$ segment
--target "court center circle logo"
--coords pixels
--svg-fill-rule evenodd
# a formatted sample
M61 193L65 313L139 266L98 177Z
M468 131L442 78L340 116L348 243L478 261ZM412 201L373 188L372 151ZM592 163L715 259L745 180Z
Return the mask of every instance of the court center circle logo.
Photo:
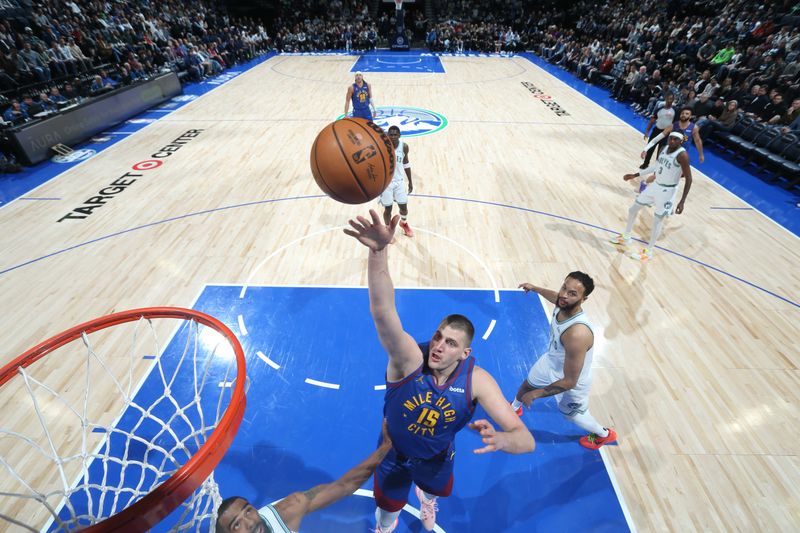
M373 122L385 131L391 126L399 126L402 137L413 137L432 134L440 131L448 125L448 119L443 115L427 109L403 106L378 106L373 117ZM339 119L344 117L340 115Z

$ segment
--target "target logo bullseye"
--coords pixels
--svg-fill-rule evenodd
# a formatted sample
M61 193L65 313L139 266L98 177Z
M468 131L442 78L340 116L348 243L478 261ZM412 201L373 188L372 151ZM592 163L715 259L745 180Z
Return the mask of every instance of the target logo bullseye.
M151 170L160 166L163 164L163 161L157 160L144 160L133 165L131 169L141 171Z

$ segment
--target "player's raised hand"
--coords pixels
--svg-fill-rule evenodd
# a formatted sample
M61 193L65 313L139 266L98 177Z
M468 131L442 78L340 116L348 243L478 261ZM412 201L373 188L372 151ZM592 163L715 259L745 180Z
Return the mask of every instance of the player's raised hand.
M474 430L480 435L485 446L483 448L475 449L473 453L480 454L491 452L500 451L504 449L506 444L506 434L503 432L497 432L493 426L488 420L481 419L469 424L470 429Z
M520 288L526 293L530 292L535 290L535 288L532 284L525 282L522 283L517 287Z
M351 219L348 222L353 229L345 228L344 233L355 238L373 251L379 251L383 249L391 242L400 219L400 215L395 215L387 227L376 211L371 209L369 212L372 220L370 221L359 215L355 220Z

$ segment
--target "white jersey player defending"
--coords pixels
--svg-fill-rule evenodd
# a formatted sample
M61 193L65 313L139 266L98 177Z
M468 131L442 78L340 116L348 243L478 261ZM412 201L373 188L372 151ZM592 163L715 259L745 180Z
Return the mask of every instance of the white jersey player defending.
M399 127L391 126L388 130L388 135L395 148L395 155L396 161L394 174L391 182L380 196L380 202L384 209L383 217L386 225L390 225L392 217L392 206L396 202L399 207L401 219L399 225L404 234L409 237L413 237L413 233L407 221L408 211L407 205L408 201L408 196L413 190L413 185L411 173L411 165L408 158L409 148L407 144L400 140L401 133Z
M575 271L568 275L559 291L550 290L525 283L518 286L526 292L534 291L555 305L550 326L551 330L547 352L542 355L531 368L526 379L522 382L511 406L522 417L522 404L529 408L535 399L554 395L558 402L558 407L563 416L590 433L580 439L580 445L590 449L597 449L616 440L617 436L613 429L605 428L593 418L589 411L589 395L592 379L592 364L594 337L592 327L581 306L593 290L594 286L592 278L583 272Z
M232 496L223 500L218 507L215 528L216 533L258 532L263 533L295 533L299 531L302 519L308 514L340 500L352 494L366 482L373 473L378 465L392 448L392 443L384 420L382 431L382 443L365 460L345 473L341 478L329 483L321 484L302 492L294 492L277 502L257 509L246 498L239 496Z
M647 179L647 183L656 182L639 193L630 209L626 227L623 233L611 240L613 244L626 246L631 243L631 232L639 211L644 207L654 207L655 218L649 242L646 248L629 253L629 256L640 261L646 261L652 258L655 242L661 232L666 217L672 214L677 190L681 177L685 178L686 182L684 186L681 198L674 210L678 215L683 212L685 201L691 187L692 181L691 168L689 162L689 156L681 145L684 140L683 134L678 132L671 132L668 138L668 147L659 154L656 165L634 174L627 174L622 178L627 181L640 176L646 176L654 172L654 176Z

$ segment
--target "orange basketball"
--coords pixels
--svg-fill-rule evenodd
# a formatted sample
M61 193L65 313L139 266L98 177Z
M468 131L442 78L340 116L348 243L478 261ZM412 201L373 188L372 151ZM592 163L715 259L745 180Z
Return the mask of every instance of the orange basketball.
M361 204L377 198L390 183L394 172L395 165L394 148L389 138L381 128L372 122L359 118L345 118L327 125L318 135L311 149L310 160L312 173L317 184L326 194L335 200L349 204Z

